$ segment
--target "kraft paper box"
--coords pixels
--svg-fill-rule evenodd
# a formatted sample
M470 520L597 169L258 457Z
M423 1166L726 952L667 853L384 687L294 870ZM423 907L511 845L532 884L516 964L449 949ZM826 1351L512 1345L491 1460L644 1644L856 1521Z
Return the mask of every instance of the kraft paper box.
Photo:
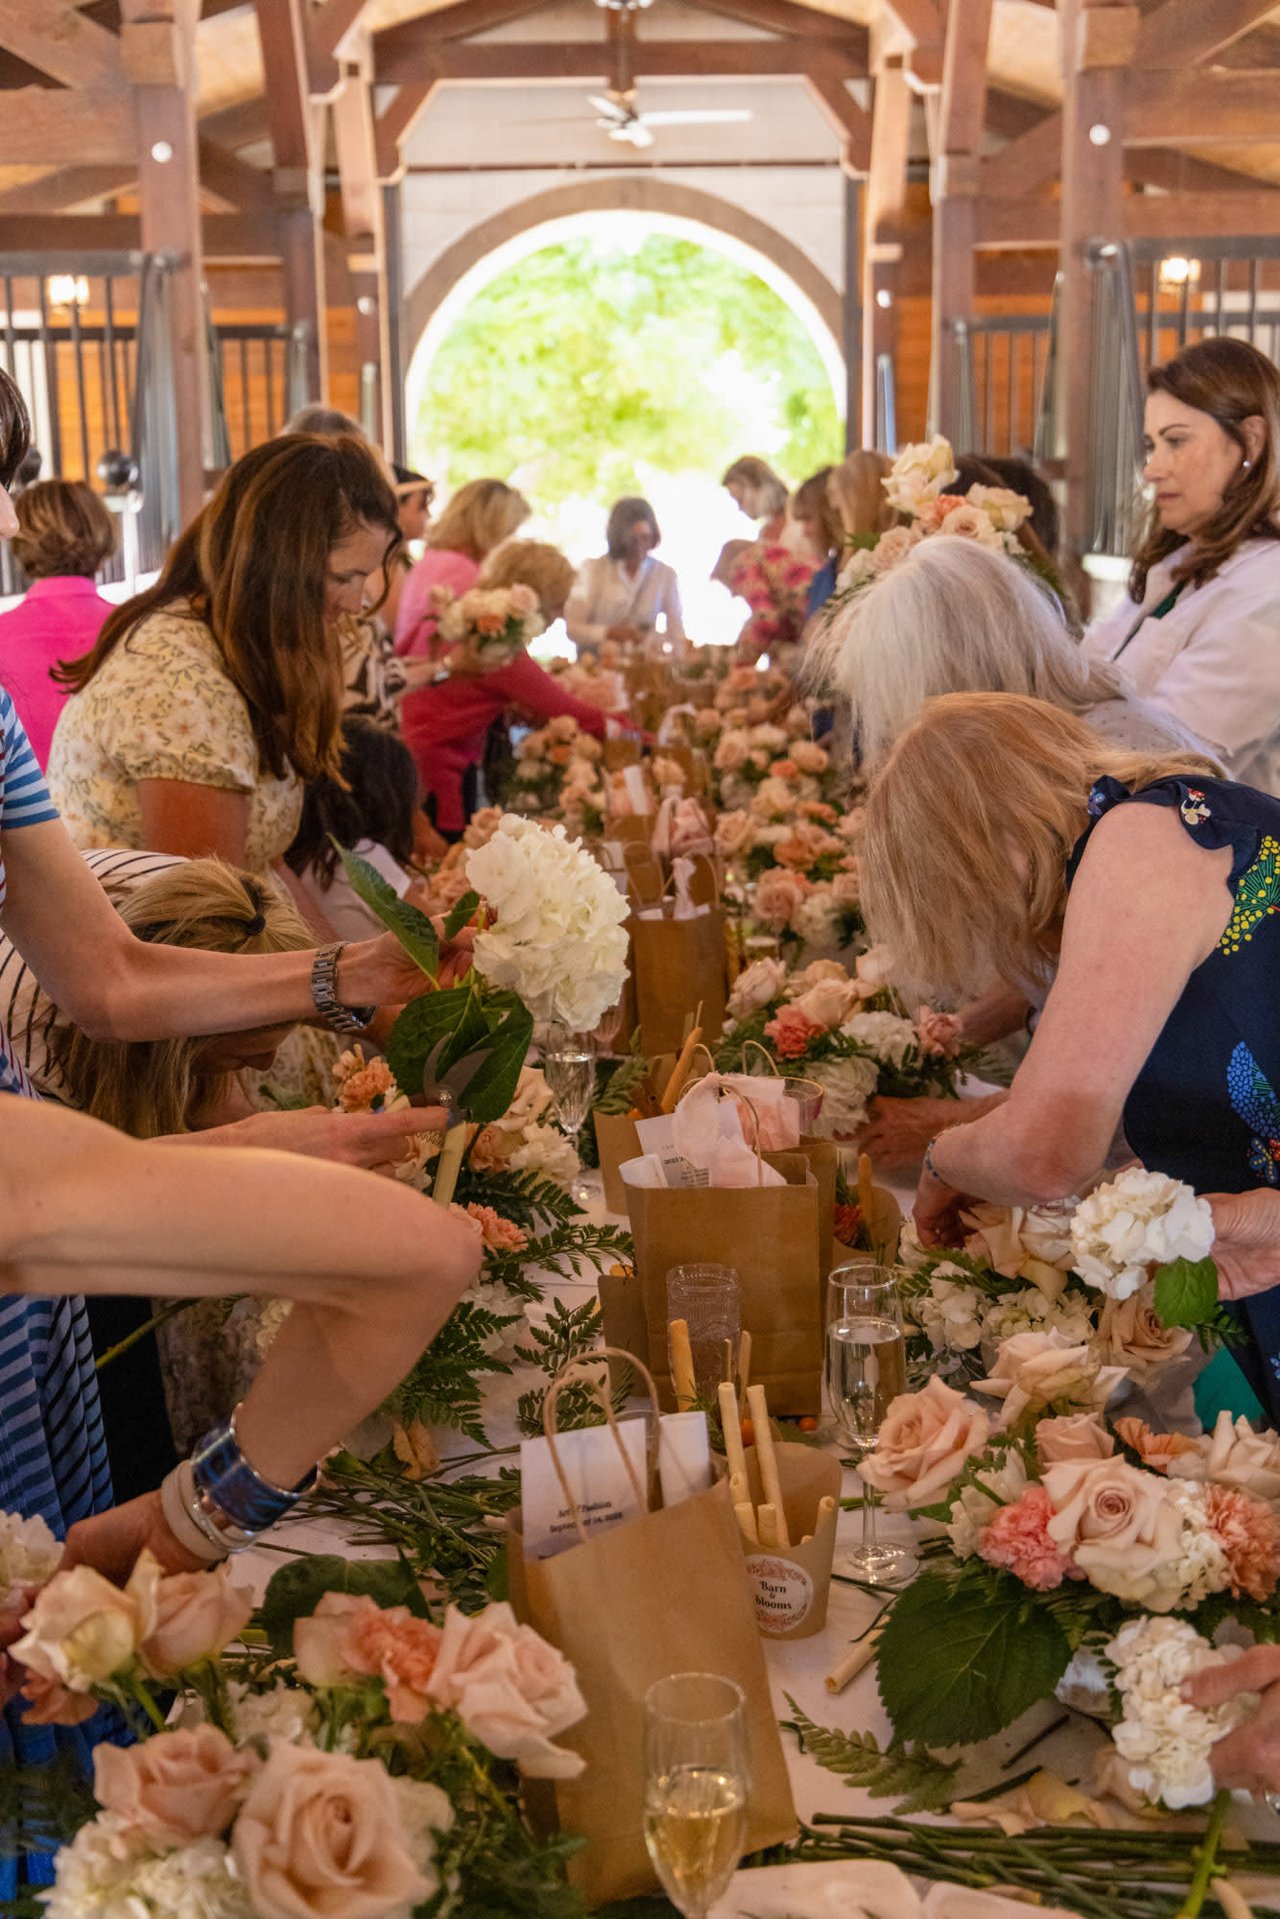
M797 1639L814 1636L825 1626L842 1481L842 1467L834 1455L797 1442L774 1442L789 1537L793 1543L786 1547L753 1546L740 1535L761 1633L768 1638ZM750 1447L745 1453L752 1503L759 1507L763 1493L756 1450ZM837 1503L819 1519L819 1507L824 1496Z

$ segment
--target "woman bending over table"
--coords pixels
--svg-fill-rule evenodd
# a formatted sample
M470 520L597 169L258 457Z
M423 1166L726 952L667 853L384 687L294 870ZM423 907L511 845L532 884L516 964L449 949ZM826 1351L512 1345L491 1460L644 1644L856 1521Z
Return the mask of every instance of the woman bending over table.
M1078 717L1037 701L1001 693L932 700L896 745L870 791L862 871L869 922L894 953L900 975L924 991L962 998L996 976L1025 991L1053 978L1031 1046L1003 1104L931 1142L916 1199L916 1221L926 1244L952 1243L967 1199L1026 1206L1082 1193L1102 1168L1119 1126L1141 1163L1192 1185L1214 1205L1220 1278L1246 1341L1236 1354L1273 1422L1280 1418L1280 1029L1274 1014L1280 990L1280 800L1217 777L1213 763L1188 752L1123 752L1102 742Z

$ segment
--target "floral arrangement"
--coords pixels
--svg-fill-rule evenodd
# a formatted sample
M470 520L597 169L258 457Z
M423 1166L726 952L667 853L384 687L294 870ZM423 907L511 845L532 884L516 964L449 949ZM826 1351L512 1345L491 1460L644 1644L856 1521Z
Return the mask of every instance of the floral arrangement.
M586 703L611 713L625 709L627 702L624 676L614 668L608 668L592 659L584 657L574 661L561 658L548 662L546 669L566 691Z
M752 541L730 563L727 583L731 593L747 602L752 616L739 638L738 647L751 649L756 654L776 655L779 648L794 649L800 643L808 616L808 592L814 569L811 564L791 553L785 546Z
M536 1842L520 1811L520 1779L573 1777L582 1761L553 1741L586 1712L572 1668L502 1603L468 1617L451 1605L437 1621L405 1566L302 1558L273 1578L258 1616L227 1568L167 1577L145 1551L123 1591L86 1566L51 1574L36 1593L10 1656L26 1718L44 1724L77 1724L107 1700L124 1712L138 1743L96 1747L92 1804L59 1807L66 1839L42 1907L49 1919L100 1919L104 1913L174 1919L408 1919L409 1913L532 1909L562 1919L583 1910L563 1880L566 1845ZM51 1775L32 1774L21 1782L47 1824ZM167 1729L161 1706L176 1692L179 1709Z
M805 800L790 805L785 801L786 778L772 775L760 784L747 807L721 814L715 829L716 850L744 876L744 908L752 924L778 935L787 946L845 951L859 947L864 937L858 857L854 846L861 831L861 810L843 815L826 802ZM825 751L811 742L797 742L789 761L794 765L803 746L826 761Z
M888 981L888 959L882 948L858 956L852 973L836 960L817 960L793 974L780 959L761 959L745 969L733 986L728 1006L729 1015L715 1060L721 1071L750 1067L752 1053L765 1052L781 1071L802 1074L825 1087L820 1131L834 1139L852 1139L865 1123L868 1101L878 1092L898 1096L954 1096L959 1070L952 1023L922 1008L915 1021L897 1012Z
M527 585L519 584L500 588L474 587L457 597L448 587L433 587L430 600L437 615L437 634L450 647L442 663L450 673L475 675L490 672L510 664L545 627L536 594Z
M1201 1715L1181 1701L1176 1688L1185 1674L1255 1637L1276 1636L1275 1592L1280 1578L1280 1440L1222 1414L1213 1435L1155 1433L1134 1417L1107 1423L1103 1408L1122 1371L1056 1332L1022 1334L1004 1342L978 1392L1000 1403L997 1416L936 1378L890 1402L875 1449L858 1468L890 1510L913 1511L934 1522L926 1569L895 1603L877 1650L880 1691L898 1737L943 1747L983 1740L1053 1693L1112 1723L1122 1776L1132 1790L1171 1809L1207 1803L1214 1793L1206 1757L1213 1742L1249 1703Z
M564 714L525 734L518 743L501 795L513 811L563 821L574 834L597 834L603 827L606 803L601 741L582 731L574 718Z

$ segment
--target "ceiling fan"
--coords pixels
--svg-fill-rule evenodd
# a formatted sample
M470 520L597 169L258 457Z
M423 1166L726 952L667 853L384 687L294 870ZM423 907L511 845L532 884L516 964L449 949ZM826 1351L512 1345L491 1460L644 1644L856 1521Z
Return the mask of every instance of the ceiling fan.
M588 95L588 103L597 114L596 125L613 140L641 150L654 145L654 128L666 126L723 125L744 123L753 117L749 108L699 108L641 111L637 105L633 55L636 36L636 15L651 0L596 0L607 13L608 43L611 59L609 83L604 93Z

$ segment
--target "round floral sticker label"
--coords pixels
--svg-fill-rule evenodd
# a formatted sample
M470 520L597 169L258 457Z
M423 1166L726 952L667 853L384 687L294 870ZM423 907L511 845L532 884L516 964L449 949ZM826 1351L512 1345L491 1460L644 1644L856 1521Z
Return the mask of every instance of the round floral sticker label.
M747 1555L746 1567L753 1586L759 1629L767 1635L782 1636L793 1631L805 1621L813 1602L814 1583L810 1575L797 1563L766 1554Z

